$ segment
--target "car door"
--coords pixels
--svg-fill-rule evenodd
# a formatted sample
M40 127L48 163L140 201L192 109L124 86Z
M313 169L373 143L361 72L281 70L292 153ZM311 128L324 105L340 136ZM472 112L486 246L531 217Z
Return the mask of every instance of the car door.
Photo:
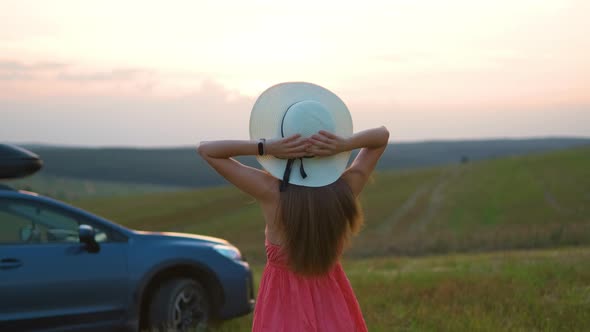
M129 303L127 273L127 242L121 235L117 236L106 226L62 208L58 208L32 199L12 199L0 198L0 322L17 330L35 328L49 328L67 325L80 326L98 321L104 323L122 320ZM89 252L84 244L80 243L78 237L78 228L80 224L88 224L94 227L96 232L95 238L101 249L97 252Z

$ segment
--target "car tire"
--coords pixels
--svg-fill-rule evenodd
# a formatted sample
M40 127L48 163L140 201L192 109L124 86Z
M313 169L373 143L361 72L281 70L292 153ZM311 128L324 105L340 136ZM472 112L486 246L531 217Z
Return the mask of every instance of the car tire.
M150 304L149 313L149 331L206 331L209 322L211 311L210 303L206 292L199 282L195 280L186 278L168 280L155 293Z

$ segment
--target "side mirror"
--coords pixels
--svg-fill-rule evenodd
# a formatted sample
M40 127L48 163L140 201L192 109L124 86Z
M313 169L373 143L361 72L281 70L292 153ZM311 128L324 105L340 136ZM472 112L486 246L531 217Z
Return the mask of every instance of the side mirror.
M80 243L85 243L85 248L88 252L92 253L96 253L100 251L100 245L96 242L95 237L95 231L91 226L82 224L80 225L78 230Z

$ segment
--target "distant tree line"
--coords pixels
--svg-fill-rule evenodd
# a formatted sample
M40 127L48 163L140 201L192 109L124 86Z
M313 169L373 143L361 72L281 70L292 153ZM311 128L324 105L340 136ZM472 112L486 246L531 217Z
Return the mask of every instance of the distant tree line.
M74 148L47 146L31 146L30 149L41 156L44 161L43 174L64 177L121 182L193 187L215 186L226 182L198 156L195 148L145 149L141 148ZM590 144L590 139L576 138L549 138L541 139L449 141L437 141L409 143L391 143L379 163L378 169L402 169L433 166L457 163L462 163L485 159L547 151ZM250 166L259 167L254 157L238 158Z

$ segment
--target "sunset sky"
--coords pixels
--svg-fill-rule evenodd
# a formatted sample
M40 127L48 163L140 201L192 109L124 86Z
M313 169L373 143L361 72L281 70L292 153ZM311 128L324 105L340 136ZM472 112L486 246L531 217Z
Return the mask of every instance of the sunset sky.
M247 139L249 113L257 95L269 86L286 81L309 81L336 92L350 107L356 130L382 125L389 127L392 141L513 137L590 136L590 1L497 0L493 1L466 0L314 1L60 1L0 1L0 142L37 143L100 146L187 146L205 139Z

